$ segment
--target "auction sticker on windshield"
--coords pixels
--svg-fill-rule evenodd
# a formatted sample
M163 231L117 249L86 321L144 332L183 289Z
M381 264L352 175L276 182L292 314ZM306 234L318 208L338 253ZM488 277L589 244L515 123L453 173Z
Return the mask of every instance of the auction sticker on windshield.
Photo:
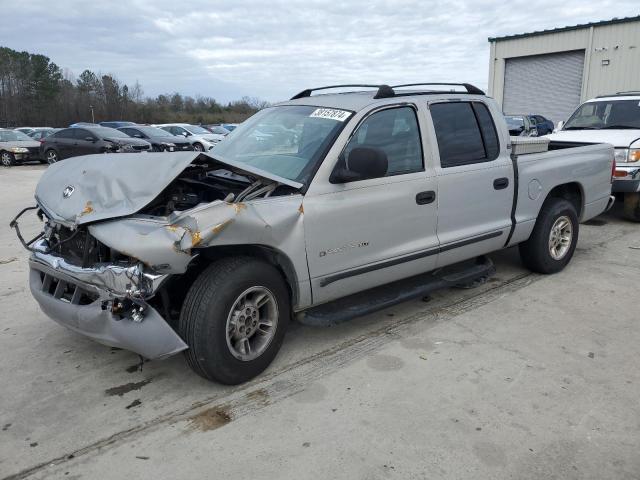
M310 118L319 118L335 120L341 122L342 122L349 118L351 112L337 109L325 108L319 108L310 114Z

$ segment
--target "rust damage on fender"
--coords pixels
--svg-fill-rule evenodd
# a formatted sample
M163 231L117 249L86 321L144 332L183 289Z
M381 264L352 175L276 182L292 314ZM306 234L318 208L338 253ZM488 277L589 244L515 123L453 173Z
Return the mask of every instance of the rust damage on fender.
M94 211L93 205L91 201L87 201L84 208L79 215L79 217L80 217L93 213Z

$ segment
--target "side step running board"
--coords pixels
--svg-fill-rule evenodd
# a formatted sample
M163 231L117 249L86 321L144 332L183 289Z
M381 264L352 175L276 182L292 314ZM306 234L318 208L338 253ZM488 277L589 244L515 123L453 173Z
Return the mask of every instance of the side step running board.
M395 282L342 298L332 302L318 306L297 314L296 319L303 324L311 326L329 326L338 324L415 298L422 297L436 290L453 287L470 288L487 279L495 273L495 268L492 261L487 257L483 256L475 259L439 269L431 272Z

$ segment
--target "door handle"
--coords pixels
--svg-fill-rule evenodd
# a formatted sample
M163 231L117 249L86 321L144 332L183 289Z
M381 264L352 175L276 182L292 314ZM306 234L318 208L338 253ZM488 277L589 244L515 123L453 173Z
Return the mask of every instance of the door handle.
M416 195L416 203L419 205L423 205L433 203L436 197L436 193L433 191L424 191L426 192L421 192Z
M494 189L497 190L505 189L509 185L509 181L508 178L504 177L503 178L499 178L494 180L493 185Z

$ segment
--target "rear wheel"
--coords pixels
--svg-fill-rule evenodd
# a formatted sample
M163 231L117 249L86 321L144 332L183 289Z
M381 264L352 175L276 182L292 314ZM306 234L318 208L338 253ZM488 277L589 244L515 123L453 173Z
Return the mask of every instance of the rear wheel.
M567 200L558 198L548 198L543 205L530 238L519 246L520 254L522 261L530 270L540 273L555 273L563 269L572 258L577 242L579 230L579 224L575 206Z
M635 192L631 193L624 193L624 207L623 214L625 218L636 222L640 222L640 193Z
M282 343L291 313L288 289L281 275L273 266L250 257L232 257L215 262L200 274L190 289L184 302L180 318L179 329L182 337L190 348L185 352L188 363L194 371L205 378L227 384L238 384L247 381L261 373L274 359Z
M51 149L50 149L45 152L45 159L48 164L52 164L57 163L60 159L58 154L55 150Z
M9 152L3 151L0 154L0 164L5 167L11 167L11 166L15 165L15 158L13 154Z

